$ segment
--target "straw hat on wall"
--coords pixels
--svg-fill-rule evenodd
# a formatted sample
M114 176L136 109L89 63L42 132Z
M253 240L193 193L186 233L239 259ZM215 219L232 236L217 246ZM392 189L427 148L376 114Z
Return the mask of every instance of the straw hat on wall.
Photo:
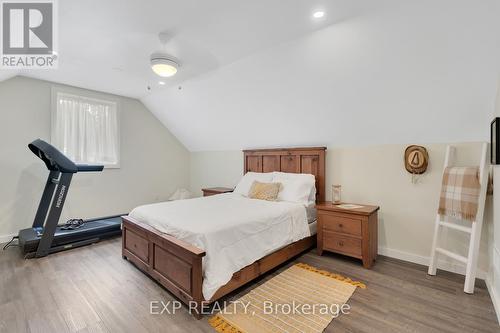
M414 174L423 174L427 169L429 160L429 156L427 151L424 147L416 145L411 145L406 148L404 156L405 167L408 172Z

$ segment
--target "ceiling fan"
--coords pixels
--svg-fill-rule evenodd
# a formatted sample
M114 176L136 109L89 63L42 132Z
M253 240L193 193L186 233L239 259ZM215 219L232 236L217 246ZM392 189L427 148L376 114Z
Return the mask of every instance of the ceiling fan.
M170 77L174 76L177 72L180 65L179 61L174 57L165 52L166 45L170 38L169 34L165 32L159 32L159 39L162 45L163 51L159 52L155 52L151 54L150 58L150 62L151 68L155 74L161 77Z

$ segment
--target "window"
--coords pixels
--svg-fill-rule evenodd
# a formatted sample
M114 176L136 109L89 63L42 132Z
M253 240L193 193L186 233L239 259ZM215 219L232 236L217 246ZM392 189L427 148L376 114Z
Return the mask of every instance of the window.
M102 164L108 168L119 168L119 137L118 114L118 102L98 99L60 91L53 91L52 136L52 144L60 150L69 158L78 164Z

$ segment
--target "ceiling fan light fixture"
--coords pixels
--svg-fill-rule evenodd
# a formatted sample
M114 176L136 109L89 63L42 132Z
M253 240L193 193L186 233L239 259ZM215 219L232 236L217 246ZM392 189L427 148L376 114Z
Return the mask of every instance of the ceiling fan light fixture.
M160 53L153 53L150 59L151 67L154 73L155 73L161 77L170 77L174 76L177 72L179 65L177 61L172 57L166 54Z

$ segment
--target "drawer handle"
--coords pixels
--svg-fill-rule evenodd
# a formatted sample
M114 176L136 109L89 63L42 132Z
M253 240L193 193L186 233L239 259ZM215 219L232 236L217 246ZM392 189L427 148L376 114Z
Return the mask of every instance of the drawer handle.
M339 241L338 244L340 246L344 246L344 245L343 241Z
M343 226L343 224L341 222L339 225L339 228L342 228Z

